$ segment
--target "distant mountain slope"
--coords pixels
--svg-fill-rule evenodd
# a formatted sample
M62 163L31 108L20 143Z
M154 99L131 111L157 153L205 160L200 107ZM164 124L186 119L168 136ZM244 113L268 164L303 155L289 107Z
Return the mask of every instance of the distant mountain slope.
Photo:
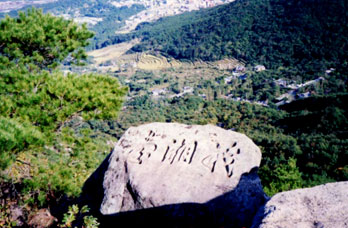
M142 43L134 47L133 51L155 50L178 59L194 59L213 60L220 59L226 56L232 56L238 59L243 59L250 63L257 63L264 64L269 68L288 67L295 66L302 72L310 74L321 72L327 67L335 67L348 59L348 4L346 0L335 0L331 1L323 0L238 0L232 3L210 9L162 19L154 23L145 23L138 26L138 31L134 35L143 37Z

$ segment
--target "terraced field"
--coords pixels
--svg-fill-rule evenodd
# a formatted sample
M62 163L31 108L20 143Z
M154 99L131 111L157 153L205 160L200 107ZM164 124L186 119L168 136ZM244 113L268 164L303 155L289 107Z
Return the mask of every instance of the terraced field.
M137 62L137 66L139 69L148 70L156 70L168 68L173 67L180 67L181 65L181 63L175 60L171 60L169 61L164 57L159 57L148 54L143 53L138 57Z
M172 59L167 59L162 56L156 56L149 54L145 53L131 54L126 54L131 47L140 41L137 39L132 40L132 41L109 46L105 48L100 49L89 52L88 55L93 58L94 65L99 68L108 69L120 69L129 70L130 68L134 68L144 70L157 70L175 67L176 68L182 65L179 61Z
M89 52L88 51L88 55L92 57L96 64L100 65L98 64L104 63L108 61L113 61L125 54L128 50L136 44L139 43L139 39L135 39L128 42L124 42L119 44L107 46L107 47Z
M138 38L131 41L109 46L105 48L89 52L88 55L92 57L94 62L94 67L103 72L116 72L130 76L138 70L151 71L161 71L166 72L169 74L173 74L172 70L175 70L175 76L179 80L188 80L191 78L196 78L193 80L197 80L197 78L204 79L214 78L219 75L223 75L242 63L235 59L225 59L213 62L207 62L200 60L193 62L187 61L183 62L173 59L166 58L160 55L155 55L147 53L134 53L130 54L126 52L135 44L139 43Z

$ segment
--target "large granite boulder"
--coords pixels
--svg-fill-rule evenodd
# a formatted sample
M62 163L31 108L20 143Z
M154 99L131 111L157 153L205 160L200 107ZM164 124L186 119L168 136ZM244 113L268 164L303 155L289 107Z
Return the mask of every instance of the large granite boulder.
M256 217L255 216L253 227L256 228L291 228L295 227L308 228L339 228L348 227L348 182L338 182L336 183L330 183L310 188L300 189L279 193L275 195L267 202L265 206L260 209Z
M109 166L104 177L104 199L100 209L103 214L110 214L123 211L187 202L204 203L234 189L239 182L241 175L260 165L261 155L260 149L245 135L210 125L202 126L190 126L174 123L152 123L136 127L129 128L117 144L109 160Z
M245 135L210 125L202 126L195 125L191 126L175 123L151 123L128 129L120 139L112 152L85 184L83 191L83 197L92 209L100 209L101 214L100 221L104 227L125 222L130 226L173 227L200 227L209 225L209 227L249 227L259 207L265 203L266 198L257 174L257 170L261 159L260 149Z

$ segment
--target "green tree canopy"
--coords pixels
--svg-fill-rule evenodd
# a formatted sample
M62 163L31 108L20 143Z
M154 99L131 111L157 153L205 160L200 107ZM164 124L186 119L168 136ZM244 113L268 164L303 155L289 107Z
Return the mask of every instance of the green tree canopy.
M72 21L59 17L48 14L43 14L42 10L32 8L26 12L20 12L17 18L13 18L6 16L0 23L0 61L3 63L10 62L24 64L31 69L35 66L41 69L54 68L59 65L62 61L69 57L70 62L78 63L86 57L84 49L88 44L87 40L93 36L92 32L88 31L85 24L80 26Z

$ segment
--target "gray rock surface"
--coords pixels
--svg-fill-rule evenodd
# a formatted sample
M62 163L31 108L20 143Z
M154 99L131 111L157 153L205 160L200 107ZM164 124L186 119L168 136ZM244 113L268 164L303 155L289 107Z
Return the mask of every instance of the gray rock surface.
M325 228L343 228L348 227L348 182L336 182L322 185L310 188L300 189L279 193L275 195L267 202L265 206L260 209L254 220L254 223L252 227L267 228Z
M182 203L206 203L233 190L238 184L242 175L249 172L260 164L261 154L260 149L245 135L210 125L201 126L195 125L191 126L174 123L151 123L128 129L117 144L109 159L109 164L104 176L103 186L104 190L104 197L100 210L102 214L107 215L119 212ZM225 207L229 204L228 199L232 200L228 196L223 198Z

